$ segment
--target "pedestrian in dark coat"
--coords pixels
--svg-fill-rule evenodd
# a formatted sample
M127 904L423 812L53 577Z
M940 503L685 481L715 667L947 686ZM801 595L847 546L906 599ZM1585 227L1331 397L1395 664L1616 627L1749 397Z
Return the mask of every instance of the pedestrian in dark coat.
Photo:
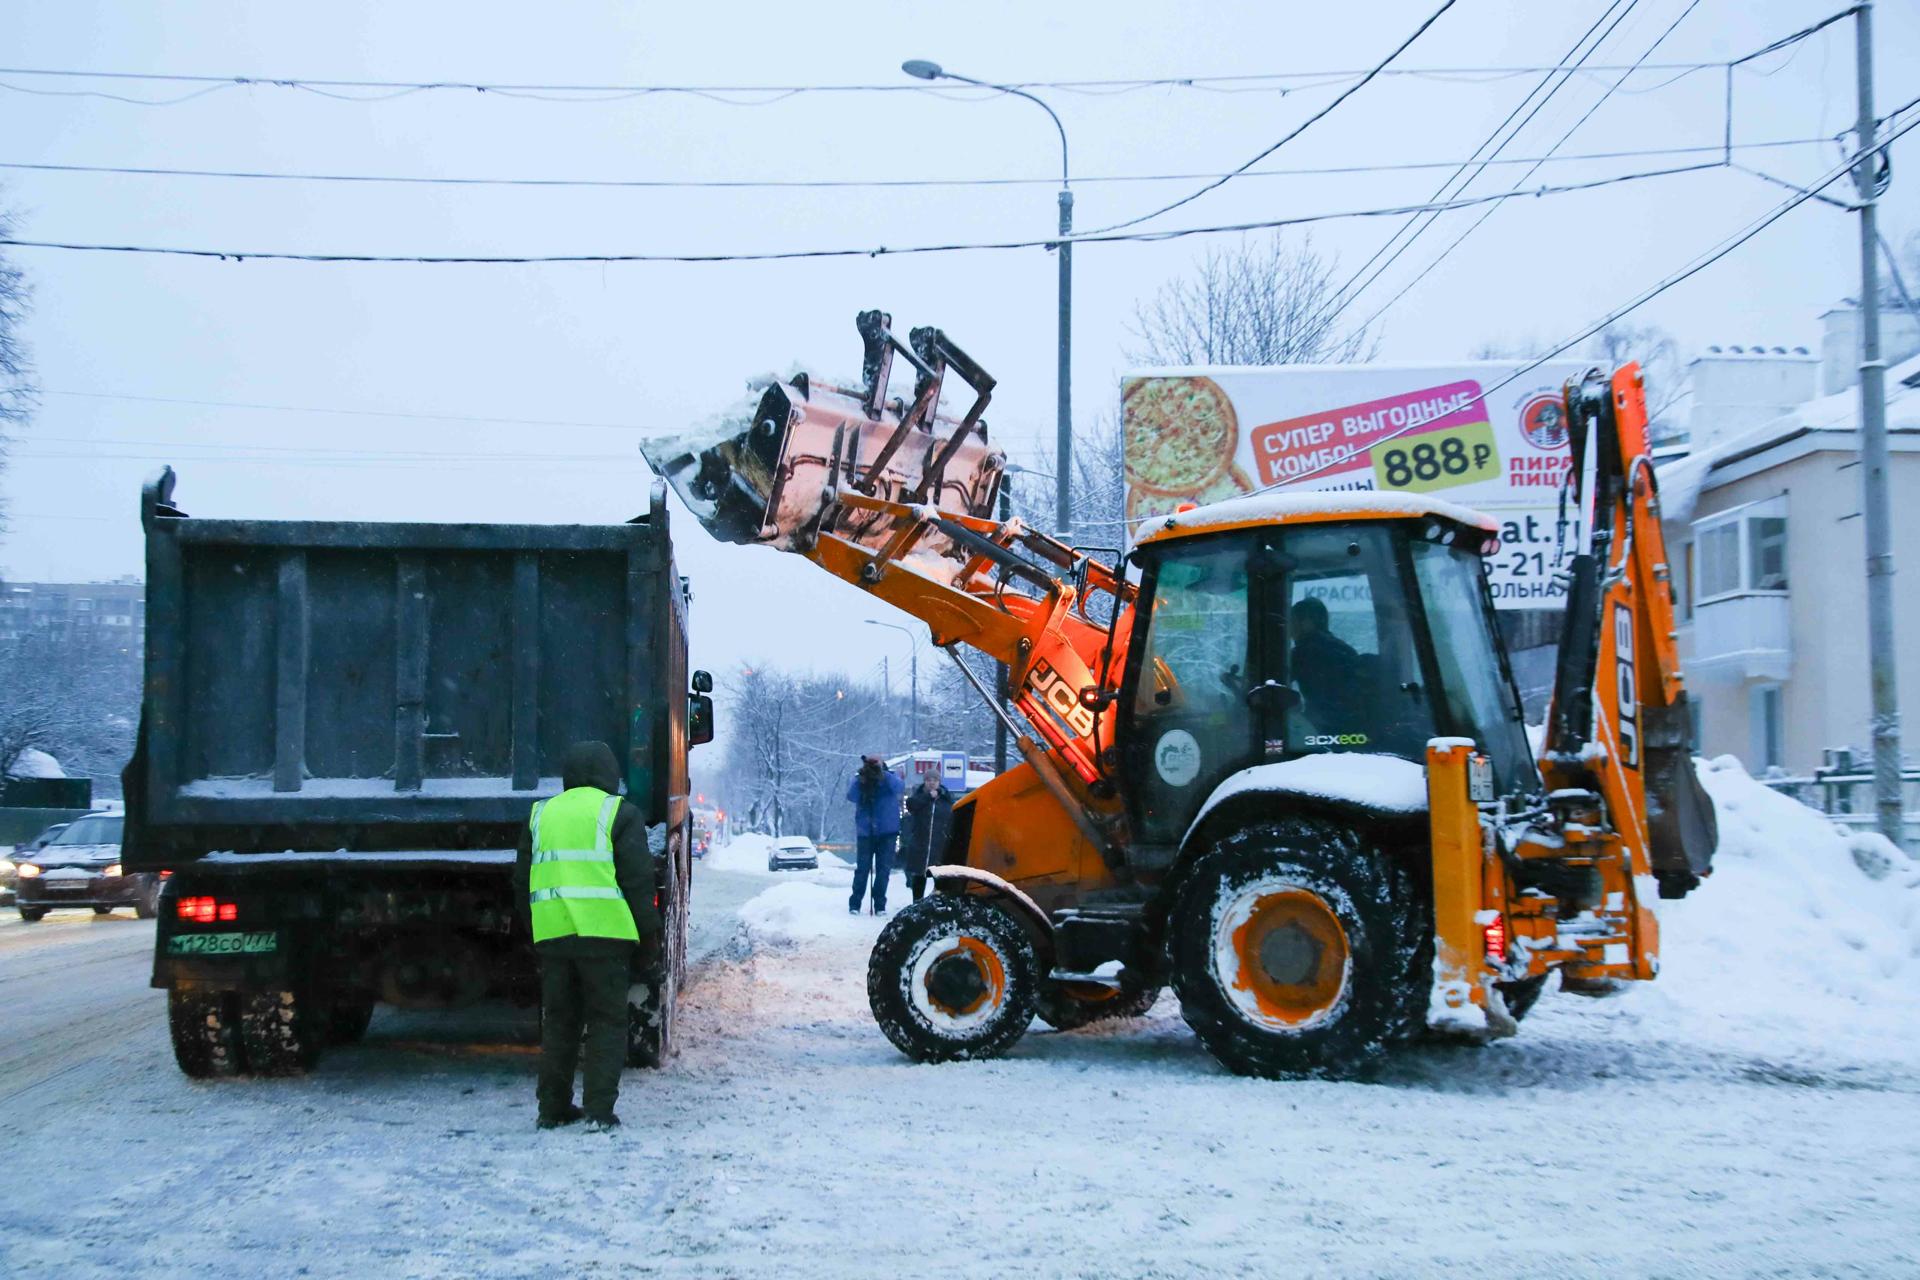
M636 968L653 975L663 961L663 924L655 902L656 872L640 807L618 796L619 774L613 753L602 741L573 743L563 759L563 794L538 805L520 834L513 879L520 924L532 933L542 976L542 1049L537 1091L539 1127L549 1128L586 1118L592 1127L607 1129L620 1124L613 1110L627 1053L628 989ZM573 1081L577 1064L583 1071L583 1107L573 1104Z
M923 775L922 782L910 792L906 801L906 814L901 835L900 866L911 888L914 902L923 897L928 868L940 855L945 846L951 822L953 797L943 784L937 772L930 771Z
M849 907L850 914L859 914L870 880L873 915L885 915L887 886L901 823L901 800L904 784L899 776L886 769L879 755L864 756L860 768L849 784L846 799L855 805L856 867Z

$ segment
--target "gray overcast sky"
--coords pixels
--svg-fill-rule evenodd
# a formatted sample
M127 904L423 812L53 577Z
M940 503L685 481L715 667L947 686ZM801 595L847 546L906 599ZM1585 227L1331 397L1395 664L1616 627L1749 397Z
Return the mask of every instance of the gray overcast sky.
M858 368L853 312L878 304L907 326L939 324L1001 379L990 421L1019 461L1047 466L1054 396L1054 260L1042 250L774 264L460 267L237 263L14 250L37 292L28 332L46 396L2 480L11 514L0 571L20 579L86 579L141 571L137 486L161 460L180 469L179 501L194 514L377 519L621 520L644 507L647 478L631 429L493 426L83 398L74 392L603 423L675 431L737 398L747 375L796 362L830 373ZM1168 3L898 5L389 3L132 5L66 0L5 6L0 41L9 66L305 77L555 82L778 84L900 82L899 61L922 56L983 79L1062 79L1246 73L1370 66L1430 12L1438 0L1339 5ZM168 108L18 91L89 87L0 74L0 161L465 176L740 178L1049 177L1059 162L1050 124L1025 101L911 94L802 97L750 108L668 95L589 104L443 92L356 103L276 88L231 88ZM742 251L1034 237L1053 229L1051 187L785 192L447 188L10 172L0 188L27 238L245 249L396 252ZM1779 202L1781 189L1722 170L1506 206L1383 318L1383 359L1458 359L1484 339L1566 335ZM695 661L721 674L754 659L865 669L902 638L858 623L889 611L775 553L718 547L682 518L680 560L696 585ZM1693 349L1711 342L1816 343L1818 311L1856 287L1854 219L1812 204L1641 312ZM1154 90L1112 95L1053 92L1080 175L1224 170L1257 153L1333 96L1338 86L1287 93ZM1301 166L1464 158L1527 91L1531 76L1467 83L1410 77L1375 82L1268 163ZM1076 255L1075 401L1082 417L1110 411L1132 306L1204 251L1190 241L1082 248ZM1735 77L1737 140L1833 136L1853 121L1852 30L1844 23ZM1606 4L1462 0L1401 60L1404 66L1553 63ZM1568 152L1718 143L1724 82L1713 74L1634 79L1573 137ZM1445 174L1240 179L1154 224L1186 227L1421 200ZM1837 9L1839 4L1703 0L1655 60L1713 59L1739 54ZM1882 111L1920 94L1920 9L1908 2L1877 7ZM1187 186L1089 184L1077 191L1080 227L1143 213ZM1686 6L1686 0L1639 0L1594 61L1632 62ZM1508 151L1538 155L1602 93L1601 80L1576 80ZM1356 314L1388 300L1478 213L1454 213L1393 268ZM1920 226L1920 146L1898 145L1888 234ZM1356 267L1394 226L1370 220L1321 224L1314 243ZM1773 172L1805 179L1835 163L1833 145L1764 154ZM1535 183L1675 164L1659 160L1549 166ZM378 457L400 449L448 453L426 463ZM166 98L176 86L90 86ZM1490 171L1475 191L1512 182L1511 169Z

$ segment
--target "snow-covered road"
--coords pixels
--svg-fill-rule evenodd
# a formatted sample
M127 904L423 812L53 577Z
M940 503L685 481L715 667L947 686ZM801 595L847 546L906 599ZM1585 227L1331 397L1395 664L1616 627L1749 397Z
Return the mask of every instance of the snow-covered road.
M1168 998L1144 1021L1066 1035L1035 1028L1004 1061L924 1067L903 1060L873 1026L864 997L865 955L880 922L845 915L843 870L756 877L703 865L695 885L705 938L724 937L743 916L751 944L716 951L684 998L683 1051L667 1071L626 1075L619 1135L533 1131L532 1050L498 1026L411 1030L378 1021L366 1047L335 1053L308 1079L192 1084L173 1071L149 992L142 1016L92 1033L102 1069L65 1075L12 1107L0 1143L9 1204L0 1275L773 1276L1605 1275L1887 1275L1920 1273L1912 1202L1920 1177L1920 1062L1912 1004L1881 994L1910 972L1902 935L1876 936L1831 892L1812 896L1844 955L1740 957L1751 996L1704 964L1688 936L1730 912L1749 912L1758 947L1781 922L1764 910L1778 892L1731 861L1715 883L1667 920L1669 974L1615 1002L1548 995L1516 1039L1477 1049L1426 1046L1403 1054L1375 1083L1271 1083L1230 1077L1200 1050ZM1863 994L1814 1009L1788 969L1826 986L1858 979ZM0 982L10 1002L21 985L0 948ZM1801 931L1774 940L1811 947L1824 935Z

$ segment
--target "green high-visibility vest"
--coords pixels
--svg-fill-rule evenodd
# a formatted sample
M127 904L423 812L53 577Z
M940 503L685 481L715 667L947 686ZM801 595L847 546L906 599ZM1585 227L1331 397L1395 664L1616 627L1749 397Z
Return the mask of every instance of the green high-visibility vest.
M612 829L621 798L592 787L578 787L533 805L530 817L532 854L529 885L532 930L535 943L574 935L638 941L636 924L617 882L613 856Z

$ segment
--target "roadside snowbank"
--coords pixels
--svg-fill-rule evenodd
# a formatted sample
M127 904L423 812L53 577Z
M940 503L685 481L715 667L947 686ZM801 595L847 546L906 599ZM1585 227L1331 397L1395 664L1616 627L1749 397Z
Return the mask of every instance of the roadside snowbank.
M739 913L755 942L782 945L824 938L876 936L880 922L868 916L850 914L847 908L848 886L795 880L770 887L745 904Z
M1659 904L1663 948L1661 977L1629 998L1649 1020L1660 1020L1687 1034L1824 1056L1844 1044L1850 1055L1911 1059L1920 1030L1920 864L1877 834L1846 832L1820 814L1752 779L1733 756L1700 763L1701 781L1715 802L1721 837L1712 875L1684 901Z
M718 870L740 873L770 874L767 864L774 837L756 833L738 835L728 843L710 850L705 859L706 864Z

